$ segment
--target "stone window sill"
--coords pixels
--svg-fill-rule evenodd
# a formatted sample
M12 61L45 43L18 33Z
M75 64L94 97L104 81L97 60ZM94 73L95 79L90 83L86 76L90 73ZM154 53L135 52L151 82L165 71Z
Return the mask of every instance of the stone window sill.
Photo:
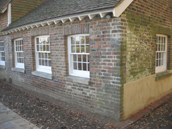
M0 65L0 69L5 70L6 68L6 66L2 65Z
M90 78L79 77L75 76L66 76L65 79L67 81L79 83L89 85L89 82Z
M155 82L156 81L169 77L172 76L172 73L171 73L167 71L159 73L157 73L155 78Z
M33 71L32 74L33 75L37 76L48 79L52 80L53 78L52 79L52 74L38 71Z
M11 68L12 71L16 72L25 73L25 69L21 68Z

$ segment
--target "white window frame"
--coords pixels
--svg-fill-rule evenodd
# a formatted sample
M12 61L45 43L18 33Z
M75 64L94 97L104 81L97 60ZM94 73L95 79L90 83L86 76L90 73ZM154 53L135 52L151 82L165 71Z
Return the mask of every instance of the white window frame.
M0 65L5 65L5 61L2 61L1 58L1 53L4 53L5 55L5 48L4 41L0 41L0 43L3 43L4 51L0 51ZM1 46L0 45L0 47L1 47Z
M156 60L154 61L156 61L155 63L156 71L155 69L156 73L162 72L167 70L167 47L168 37L165 35L161 34L157 34L156 37L156 46L157 46L156 49L156 56L155 54ZM163 40L160 41L162 45L164 42L165 45L166 46L158 45L157 44L157 42L159 42L157 38L159 37L161 37L165 38L165 42L161 41ZM161 60L159 61L156 59L158 59L161 58ZM165 50L161 50L164 48L165 47ZM158 55L160 57L157 58ZM156 65L161 65L159 66ZM159 55L158 54L159 52Z
M82 77L89 78L90 78L90 71L75 70L73 68L73 57L74 53L71 52L71 37L80 36L91 36L88 34L77 34L79 35L74 35L68 36L68 59L69 71L69 75ZM76 53L74 54L81 55L88 55L89 57L89 53Z
M18 63L17 60L17 52L19 52L19 51L16 51L16 41L21 41L22 40L23 42L23 38L17 38L19 39L15 39L14 42L14 46L15 60L15 68L20 68L24 69L24 63ZM20 52L23 52L24 55L24 51L21 51ZM24 46L24 43L23 44ZM23 58L24 60L24 57Z
M50 36L48 35L42 35L44 36L39 36L35 37L35 53L36 67L36 71L38 71L52 74L52 71L51 66L43 66L39 65L39 53L42 53L38 51L37 50L37 43L36 39L38 38L45 37L49 37L49 51L44 51L42 52L49 53L50 53L51 56L50 43Z

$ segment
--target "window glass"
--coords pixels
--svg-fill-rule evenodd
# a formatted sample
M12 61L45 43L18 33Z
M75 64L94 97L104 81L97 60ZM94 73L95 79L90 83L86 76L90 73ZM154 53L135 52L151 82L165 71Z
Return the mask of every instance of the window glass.
M39 71L51 73L51 58L50 49L50 45L49 36L38 36L40 37L36 37L35 40L36 44L35 42L36 52L36 58L37 70Z
M80 76L85 77L89 77L89 35L76 35L68 37L69 38L68 42L69 50L69 67L70 75Z
M157 35L156 40L156 72L160 72L166 70L166 65L167 59L166 61L167 57L166 59L167 53L167 36L163 35Z
M22 68L24 68L24 60L23 45L23 39L17 39L15 40L14 41L15 56L15 67Z
M4 46L4 42L2 41L0 41L0 65L5 65L5 55Z

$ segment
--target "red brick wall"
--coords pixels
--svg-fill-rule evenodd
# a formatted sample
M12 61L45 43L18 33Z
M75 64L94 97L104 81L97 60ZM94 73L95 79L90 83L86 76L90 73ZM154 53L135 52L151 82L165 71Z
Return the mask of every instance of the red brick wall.
M163 34L168 36L168 40L167 67L168 70L172 69L172 42L171 38L172 34L172 1L170 0L134 0L133 2L121 16L122 20L122 33L123 33L122 37L123 45L126 49L123 50L124 56L124 60L126 64L125 72L126 78L123 82L130 82L150 75L155 74L155 63L156 41L156 34Z
M81 107L88 111L89 111L110 117L115 118L119 121L120 111L120 90L121 86L120 77L120 32L119 28L120 24L120 18L105 19L101 19L100 16L95 16L93 20L89 20L88 16L83 22L78 19L71 23L69 21L64 24L60 23L58 25L54 25L37 28L32 29L14 33L6 36L6 40L5 41L8 45L7 58L6 65L7 69L3 72L8 74L7 80L12 77L12 83L24 88L35 91L38 93L45 94L53 98L59 99ZM68 73L67 36L76 34L90 34L90 85L83 84L66 80L65 81L65 77L68 76ZM32 75L32 73L35 69L35 64L34 37L40 35L50 35L51 51L52 66L52 70L53 80L48 79ZM13 72L11 69L13 66L13 40L17 38L23 38L24 48L24 60L26 73Z
M7 27L7 19L8 21L7 16L7 10L5 13L1 14L0 15L0 35L2 35L1 30L2 30Z
M168 40L167 63L167 70L171 70L172 68L172 11L172 0L134 0L132 3L125 11L121 16L121 35L122 40L121 45L122 45L121 58L122 62L121 69L123 88L129 83L133 83L138 80L146 77L150 77L152 75L156 75L155 71L156 39L156 34L163 34L168 36ZM139 100L145 104L142 108L148 105L150 101L154 101L159 97L154 96L154 93L159 93L160 95L165 94L158 91L158 88L155 88L148 82L144 82L145 86L144 88L143 83L137 86L139 92L140 91L147 87L153 88L153 92L152 93L147 89L148 98L144 101L143 96L145 96L145 92L140 92L137 97L137 101ZM124 95L129 97L133 96L133 103L135 102L134 92L130 94L127 90L123 90L126 94ZM137 91L133 89L135 87L131 87L131 91ZM121 103L123 103L123 98L121 98ZM132 108L132 103L128 108ZM123 105L121 105L121 109L123 109ZM157 85L160 82L156 81ZM161 85L163 86L163 82ZM161 73L158 74L161 75Z

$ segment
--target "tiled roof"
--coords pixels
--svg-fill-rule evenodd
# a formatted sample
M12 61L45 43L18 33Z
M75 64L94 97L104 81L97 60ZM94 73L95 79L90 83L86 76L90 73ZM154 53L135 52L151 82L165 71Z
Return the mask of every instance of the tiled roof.
M12 0L0 0L0 14L3 9L4 7L5 6Z
M42 4L24 16L10 25L10 26L5 29L4 31L13 28L28 24L37 22L49 19L56 18L61 16L65 16L75 14L84 12L97 10L102 9L112 8L115 7L120 0L48 0Z

